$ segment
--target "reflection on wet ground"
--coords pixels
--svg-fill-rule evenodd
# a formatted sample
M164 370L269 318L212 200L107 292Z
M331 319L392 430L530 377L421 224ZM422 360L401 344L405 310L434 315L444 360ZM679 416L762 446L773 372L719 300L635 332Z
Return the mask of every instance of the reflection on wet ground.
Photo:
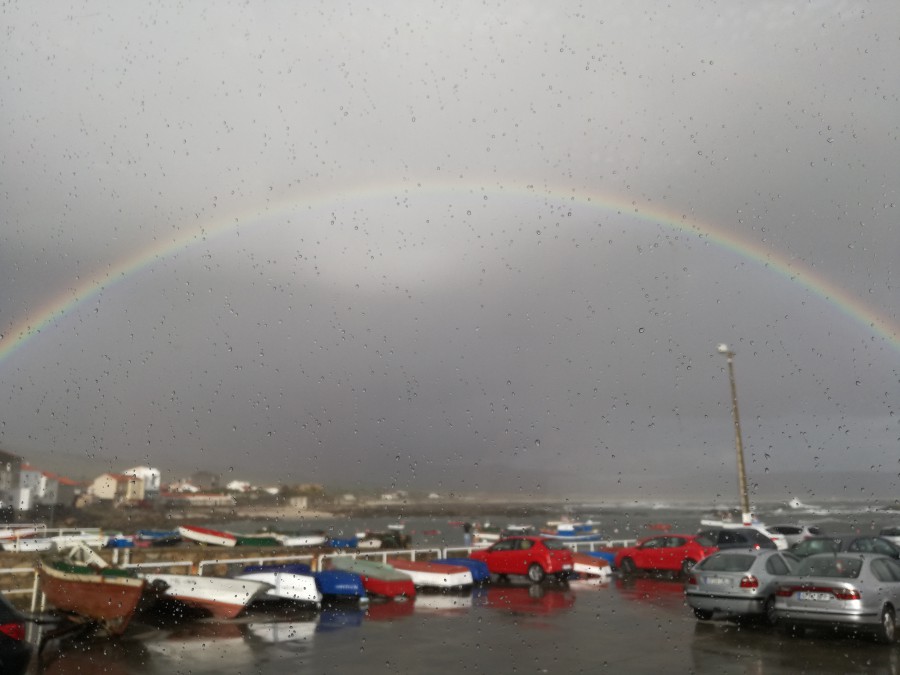
M284 606L263 611L253 609L240 619L223 622L185 619L168 626L164 616L135 622L122 638L87 637L51 642L40 664L34 663L30 672L63 675L103 673L114 675L245 673L284 675L299 673L466 672L470 673L596 671L639 673L680 672L717 673L900 673L900 647L881 646L871 639L813 630L804 638L792 638L765 626L722 621L698 622L684 604L681 579L638 576L604 583L586 580L536 586L516 582L479 587L470 593L418 595L413 601L372 602L368 607L332 606L317 612Z

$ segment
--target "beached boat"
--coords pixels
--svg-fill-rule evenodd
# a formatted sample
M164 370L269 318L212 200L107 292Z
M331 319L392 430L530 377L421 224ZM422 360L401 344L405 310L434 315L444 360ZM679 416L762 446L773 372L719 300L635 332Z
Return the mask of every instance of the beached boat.
M368 601L364 585L360 576L351 572L334 569L313 572L310 566L302 563L251 566L244 568L242 574L246 574L263 572L270 573L284 573L307 576L312 578L316 587L321 595L321 601L330 600L338 601L343 600L352 600L362 602Z
M163 530L143 529L136 532L134 538L136 546L170 546L182 542L182 537L178 530Z
M50 538L25 538L23 539L4 540L0 546L0 550L11 552L40 552L56 550L56 543Z
M486 563L482 561L469 558L441 558L432 560L432 563L466 567L472 574L473 583L478 584L484 583L490 581L490 574L489 569Z
M602 539L601 533L597 531L592 523L584 523L572 521L551 521L547 524L552 527L542 529L540 533L543 537L568 541L581 542L598 541Z
M325 535L317 533L277 533L273 532L272 536L279 540L282 546L289 547L301 547L322 546L326 544L327 538Z
M234 579L222 577L173 574L159 574L151 573L142 575L150 584L164 589L162 594L166 597L177 600L188 606L207 611L216 619L231 619L237 616L252 602L263 595L270 589L270 585L257 580L247 579Z
M229 547L233 547L237 545L237 537L227 532L189 525L178 526L178 531L183 539L203 544L208 544Z
M606 560L602 558L590 555L586 553L572 552L573 564L573 571L577 574L605 578L611 577L612 569L610 563Z
M361 560L351 556L342 555L330 559L332 568L354 573L360 576L368 594L392 598L403 597L414 597L416 592L414 584L410 576L386 564L365 560Z
M473 574L466 566L444 564L427 561L416 561L400 558L387 559L388 564L395 569L409 576L417 588L433 588L440 589L465 588L473 585Z
M51 562L43 562L37 567L42 591L50 604L59 610L102 625L114 636L124 632L137 607L146 586L146 581L124 570L76 564L60 560Z
M281 540L271 534L264 534L252 534L246 535L238 534L234 534L237 546L252 546L257 547L278 546L282 545Z
M250 580L264 583L268 585L268 589L260 599L279 600L287 600L320 606L323 597L308 566L300 564L292 565L262 565L245 567L241 574L235 578L239 580Z

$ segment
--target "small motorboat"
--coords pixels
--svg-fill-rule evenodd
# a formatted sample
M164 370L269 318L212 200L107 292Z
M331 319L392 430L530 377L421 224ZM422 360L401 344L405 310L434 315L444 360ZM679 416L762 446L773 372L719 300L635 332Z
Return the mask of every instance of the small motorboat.
M459 589L473 586L473 574L467 566L442 564L426 561L416 561L400 558L387 559L388 564L395 569L409 576L417 588L450 589Z
M271 588L270 584L250 579L235 579L223 577L174 574L143 574L149 585L161 588L164 596L176 600L188 606L207 611L216 619L231 619L236 617L252 602L263 595Z
M178 530L161 530L143 529L137 531L134 537L135 545L140 547L149 546L170 546L182 542L182 537Z
M272 535L280 541L282 546L289 547L301 547L324 546L328 540L325 535L317 533L279 533L273 532Z
M229 547L233 547L237 545L237 537L231 533L190 525L183 525L178 527L178 531L182 538L188 540L198 543Z
M440 558L430 561L437 564L441 564L466 567L472 574L473 583L478 584L490 581L490 574L489 569L486 563L482 561L469 558Z
M282 564L251 566L244 568L242 574L258 574L262 573L281 574L290 574L308 577L312 579L320 594L319 600L315 600L315 595L306 582L304 584L310 602L353 600L363 603L368 602L365 588L359 575L351 572L333 569L313 572L309 565L301 563ZM296 596L288 598L297 600ZM275 591L270 595L278 595Z
M267 547L272 546L282 546L281 540L272 534L266 533L250 534L246 535L240 534L234 534L237 546Z
M573 571L579 575L605 578L609 578L612 572L611 563L603 558L586 554L588 553L572 552L573 566Z
M269 590L259 599L278 600L289 600L294 602L310 604L319 607L323 597L308 566L301 564L289 565L261 565L245 567L241 574L237 576L235 580L251 580L267 584Z
M359 575L368 594L391 598L406 597L414 597L416 593L415 586L410 576L386 564L367 560L363 560L347 555L341 555L330 559L332 568L350 572Z

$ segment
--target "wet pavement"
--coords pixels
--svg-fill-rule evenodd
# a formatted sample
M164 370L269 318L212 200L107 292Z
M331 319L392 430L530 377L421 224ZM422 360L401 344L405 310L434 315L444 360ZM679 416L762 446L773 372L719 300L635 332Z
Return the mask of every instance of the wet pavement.
M532 586L522 583L487 586L461 595L421 595L412 602L373 602L366 610L353 607L327 608L319 612L281 607L278 611L256 611L231 622L187 621L174 626L163 617L135 621L120 639L92 637L50 642L41 660L28 672L66 675L90 673L170 675L174 674L255 673L274 675L302 673L514 673L900 673L900 646L883 646L868 638L815 630L800 638L788 637L776 629L721 621L698 622L684 603L679 580L640 577L603 584L588 581Z

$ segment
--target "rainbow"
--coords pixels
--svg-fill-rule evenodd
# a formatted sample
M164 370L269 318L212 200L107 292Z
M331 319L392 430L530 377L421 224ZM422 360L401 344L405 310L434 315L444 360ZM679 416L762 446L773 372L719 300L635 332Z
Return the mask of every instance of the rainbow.
M33 338L48 329L74 309L113 285L118 284L157 261L229 231L251 228L272 219L331 204L397 195L401 196L443 194L488 195L486 188L442 183L385 185L374 183L355 187L352 191L337 190L307 194L289 194L261 209L251 210L224 218L207 218L167 240L160 241L110 266L100 275L85 279L45 303L27 316L14 321L0 336L0 366ZM538 198L561 206L574 204L604 212L617 214L703 239L807 289L900 351L900 325L877 311L811 268L739 235L682 214L667 212L650 204L641 205L624 199L592 192L542 187L538 190L528 186L500 186L489 191L504 196Z

